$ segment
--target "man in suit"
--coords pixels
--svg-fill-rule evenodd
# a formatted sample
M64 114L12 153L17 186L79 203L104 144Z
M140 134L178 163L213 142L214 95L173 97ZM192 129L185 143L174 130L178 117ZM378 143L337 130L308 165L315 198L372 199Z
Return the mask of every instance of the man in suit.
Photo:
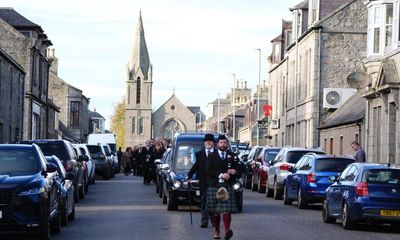
M199 181L200 188L201 210L201 228L208 228L208 223L209 215L206 209L207 189L207 169L208 157L215 151L214 146L214 138L213 134L206 134L204 140L204 149L203 149L195 154L196 158L196 161L190 170L188 174L188 180L190 181L195 173L197 174ZM210 215L210 219L212 219L212 215Z
M224 135L220 135L217 144L217 150L209 156L209 162L207 170L207 210L215 215L213 221L215 229L214 239L220 239L220 229L221 213L225 229L225 239L229 239L233 236L233 232L230 227L231 223L231 213L237 212L237 205L233 186L239 177L238 172L239 166L235 157L235 154L228 149L228 141ZM221 190L226 190L227 194L226 198L217 198Z

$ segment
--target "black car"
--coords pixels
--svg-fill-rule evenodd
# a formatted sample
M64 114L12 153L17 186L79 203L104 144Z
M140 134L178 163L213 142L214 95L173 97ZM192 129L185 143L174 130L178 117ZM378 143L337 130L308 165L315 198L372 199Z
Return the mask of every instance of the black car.
M104 180L108 180L114 175L113 170L113 160L106 155L105 149L106 149L105 145L98 144L100 145L87 145L87 147L90 153L91 158L93 161L95 165L95 173L96 175L100 175L102 176Z
M85 189L84 174L87 170L85 169L86 165L83 158L78 158L71 143L66 140L58 140L44 139L40 140L22 141L21 143L31 144L34 143L38 145L42 151L45 156L50 156L54 155L58 157L62 162L67 172L73 171L75 177L73 182L74 186L75 193L74 194L76 203L79 199L83 199L85 195Z
M155 160L156 168L156 178L155 182L156 186L156 192L159 196L161 199L163 194L162 195L163 189L162 191L163 185L163 172L165 168L169 166L164 165L167 160L167 159L171 157L171 150L169 147L164 153L162 158L161 159L157 159Z
M57 166L47 162L39 147L35 145L9 144L1 145L0 146L0 231L24 231L33 232L38 239L49 239L50 232L55 233L60 233L59 195L58 188L55 178L57 174Z
M54 155L52 156L46 156L47 163L51 163L57 166L57 170L58 174L55 180L58 186L60 195L60 203L59 205L60 209L60 213L61 225L64 226L68 224L68 220L75 220L75 208L74 193L74 189L73 182L74 176L72 172L66 172L64 167L62 163L59 158Z
M190 183L185 180L189 171L195 162L195 153L203 149L204 145L204 138L206 133L181 133L175 137L171 150L170 157L166 158L163 166L162 164L160 168L162 171L162 188L161 186L163 203L167 205L167 210L177 210L179 205L188 205L190 204L200 206L200 192L199 183L195 176ZM237 184L234 186L236 193L238 208L239 212L242 212L243 200L242 183L238 180ZM217 141L219 134L215 133L214 135L215 141Z
M246 168L243 174L242 181L243 179L244 186L246 189L250 189L251 188L252 180L253 176L252 165L254 162L254 161L259 155L263 148L262 146L253 146L251 150L246 159Z

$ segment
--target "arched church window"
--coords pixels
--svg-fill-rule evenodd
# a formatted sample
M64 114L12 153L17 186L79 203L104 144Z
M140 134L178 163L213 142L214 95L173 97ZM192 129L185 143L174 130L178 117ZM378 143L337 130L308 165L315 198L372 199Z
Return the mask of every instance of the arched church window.
M172 119L165 124L162 131L163 137L163 138L168 139L173 139L174 136L176 132L177 133L181 132L183 129L182 127L176 120Z
M141 94L141 81L140 77L137 78L137 82L136 97L136 104L140 104Z

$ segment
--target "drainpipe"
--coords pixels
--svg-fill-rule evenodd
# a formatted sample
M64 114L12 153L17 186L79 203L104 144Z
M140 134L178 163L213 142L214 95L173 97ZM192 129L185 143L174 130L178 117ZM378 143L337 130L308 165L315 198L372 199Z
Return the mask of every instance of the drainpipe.
M320 107L321 83L321 57L322 59L321 52L321 48L322 34L322 30L320 27L318 37L318 56L319 54L318 61L318 68L317 75L318 73L317 80L317 87L318 91L317 96L317 129L317 146L321 145L320 144L320 117L321 111Z

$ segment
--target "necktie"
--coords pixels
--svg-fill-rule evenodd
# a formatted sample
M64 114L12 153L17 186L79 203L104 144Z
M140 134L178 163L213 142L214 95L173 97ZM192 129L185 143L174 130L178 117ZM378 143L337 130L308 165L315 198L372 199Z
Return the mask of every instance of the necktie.
M207 158L208 157L210 153L210 150L207 150L206 153Z
M225 152L221 152L221 159L224 160L225 160Z

